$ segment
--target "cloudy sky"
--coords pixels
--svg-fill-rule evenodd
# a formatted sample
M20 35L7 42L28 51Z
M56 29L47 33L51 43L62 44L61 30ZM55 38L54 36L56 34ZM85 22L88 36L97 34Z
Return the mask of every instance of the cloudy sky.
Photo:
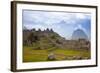
M90 39L91 27L91 14L87 13L83 13L67 12L62 12L46 11L37 11L23 10L22 23L23 21L23 27L27 27L25 28L30 29L35 28L37 31L40 27L41 30L47 29L45 28L50 28L51 30L51 28L56 32L63 37L65 37L67 39L71 39L71 38L73 31L75 31L77 29L82 29L88 36Z

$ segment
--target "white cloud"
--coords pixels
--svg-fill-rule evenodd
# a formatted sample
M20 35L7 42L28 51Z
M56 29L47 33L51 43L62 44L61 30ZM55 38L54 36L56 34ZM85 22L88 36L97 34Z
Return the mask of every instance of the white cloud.
M90 18L90 14L77 13L73 13L61 12L53 12L39 11L25 11L24 16L24 26L25 26L29 29L35 28L37 31L40 27L41 30L44 30L48 28L51 29L51 28L58 33L63 36L67 38L69 38L74 30L79 28L83 30L87 33L85 28L83 28L81 24L78 23L80 19L85 19ZM64 21L65 23L63 25L59 24L61 22ZM26 20L27 22L28 23L25 22ZM65 32L66 31L68 32Z
M76 14L76 17L81 19L85 19L86 18L85 15L78 13L80 14Z
M90 14L81 13L77 13L76 16L76 18L81 19L90 19Z
M40 23L44 24L42 23L47 24L53 24L61 22L63 20L68 24L72 23L76 23L74 22L76 21L71 19L73 18L75 14L71 13L59 12L46 12L40 11L42 12L38 11L25 11L24 16L25 14L24 20L26 21L30 21L34 23L34 22L36 23Z
M29 21L35 23L47 24L47 25L51 24L50 25L58 23L62 21L65 21L67 25L68 24L75 24L76 22L76 20L81 19L90 18L90 15L88 14L78 13L74 13L60 12L55 12L41 11L25 11L24 14L25 17L24 18L25 21Z

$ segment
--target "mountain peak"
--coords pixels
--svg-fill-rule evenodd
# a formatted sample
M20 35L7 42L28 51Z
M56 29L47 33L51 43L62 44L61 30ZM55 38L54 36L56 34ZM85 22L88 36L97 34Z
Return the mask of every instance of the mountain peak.
M72 37L72 39L76 40L79 39L84 39L88 40L88 37L86 33L81 29L77 29L73 32Z

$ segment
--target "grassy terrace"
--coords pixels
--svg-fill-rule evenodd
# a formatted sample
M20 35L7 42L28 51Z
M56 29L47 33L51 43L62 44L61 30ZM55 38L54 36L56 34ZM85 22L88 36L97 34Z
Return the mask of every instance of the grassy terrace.
M81 59L90 59L90 50L80 50L66 49L54 49L52 52L54 53L56 57L56 61L65 60L78 60L78 57L81 57ZM48 58L48 56L51 51L49 50L52 48L44 50L41 50L37 49L39 50L34 50L33 47L23 47L23 62L34 62L45 61L49 61Z

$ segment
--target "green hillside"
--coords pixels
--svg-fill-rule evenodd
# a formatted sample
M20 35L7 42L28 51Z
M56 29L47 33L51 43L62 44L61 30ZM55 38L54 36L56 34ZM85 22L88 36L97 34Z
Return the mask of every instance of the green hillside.
M71 40L66 40L66 39L62 37L51 29L46 28L48 29L41 31L43 30L38 29L40 30L31 29L33 30L26 30L28 29L23 30L23 62L34 62L45 61L49 61L53 60L53 61L57 60L55 61L64 60L77 60L86 59L90 59L91 55L90 57L90 50L88 49L89 50L85 49L81 49L83 48L87 48L86 47L78 46L75 45L79 45L83 43L80 43L80 40L75 41ZM79 49L74 49L75 47L74 46L81 48ZM52 58L53 56L53 59L48 58L50 57ZM87 40L86 43L88 43ZM74 45L73 43L74 41Z

